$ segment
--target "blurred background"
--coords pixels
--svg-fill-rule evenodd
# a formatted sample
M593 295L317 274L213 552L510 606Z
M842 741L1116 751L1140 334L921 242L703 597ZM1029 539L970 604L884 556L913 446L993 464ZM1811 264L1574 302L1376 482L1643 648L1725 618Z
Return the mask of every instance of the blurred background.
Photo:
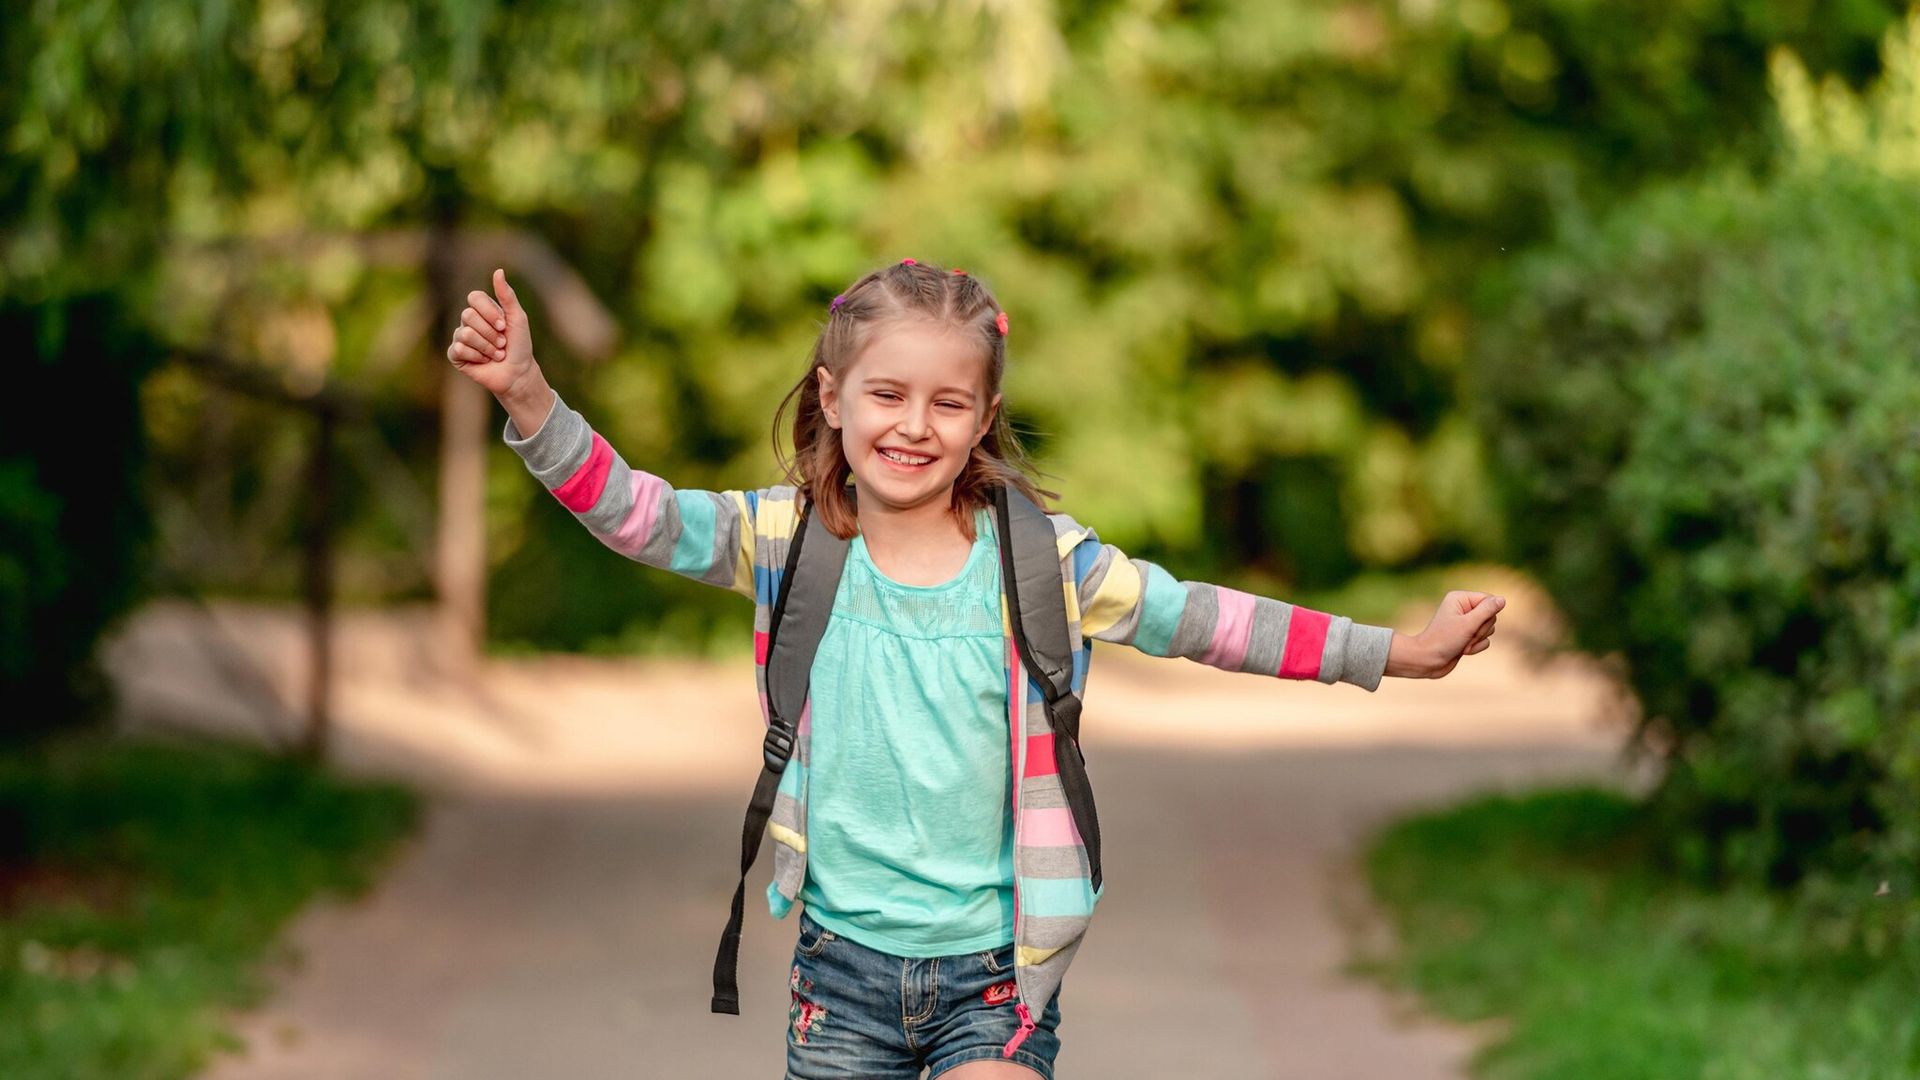
M778 1067L786 933L750 912L746 1018L706 1016L704 953L724 922L729 844L756 761L748 604L602 549L498 442L505 414L443 359L466 294L504 265L527 304L548 378L629 461L689 488L775 483L771 422L837 292L866 269L912 255L984 278L1013 316L1006 406L1069 512L1171 570L1417 633L1447 588L1508 593L1507 635L1443 683L1356 691L1270 684L1104 651L1087 743L1104 810L1138 823L1110 856L1149 900L1104 902L1140 935L1207 911L1215 958L1163 957L1177 1002L1140 1000L1118 928L1076 962L1062 1075L1920 1077L1920 901L1920 42L1905 6L1881 0L1307 0L1152 3L431 4L76 2L24 6L0 36L0 328L13 347L0 454L0 1075L23 1076L348 1075L763 1075ZM677 1070L634 1048L694 1030ZM1241 832L1193 846L1218 799ZM1170 1029L1214 1023L1209 1060ZM575 1021L510 1026L559 1000ZM369 990L378 972L416 1012Z

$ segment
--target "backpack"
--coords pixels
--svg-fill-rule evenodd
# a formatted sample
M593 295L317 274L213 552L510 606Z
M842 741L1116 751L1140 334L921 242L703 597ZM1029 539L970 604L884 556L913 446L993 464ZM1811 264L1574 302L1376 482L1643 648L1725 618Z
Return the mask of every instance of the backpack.
M828 624L849 544L812 516L810 502L802 508L791 541L770 625L767 662L768 728L763 745L763 767L753 791L743 828L740 877L714 966L712 1012L738 1015L737 958L744 913L746 878L754 862L773 808L777 786L794 748L797 719L807 700L813 659ZM1071 691L1073 656L1055 531L1047 513L1016 489L1002 483L994 488L994 514L1010 628L1027 674L1042 691L1054 741L1056 763L1066 801L1085 845L1094 889L1101 885L1100 840L1092 794L1078 740L1081 699Z

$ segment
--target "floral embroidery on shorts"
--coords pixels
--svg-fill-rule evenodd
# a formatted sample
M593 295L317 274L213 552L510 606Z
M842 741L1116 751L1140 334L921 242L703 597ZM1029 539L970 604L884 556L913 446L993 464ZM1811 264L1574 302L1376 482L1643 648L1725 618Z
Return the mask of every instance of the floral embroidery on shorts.
M1013 999L1016 994L1016 983L1012 979L989 987L982 993L983 1000L990 1005L996 1005L1003 1004Z
M801 976L799 966L795 964L790 975L790 989L793 997L789 1016L793 1040L797 1044L805 1044L809 1033L826 1017L828 1011L800 995L813 991L814 982Z

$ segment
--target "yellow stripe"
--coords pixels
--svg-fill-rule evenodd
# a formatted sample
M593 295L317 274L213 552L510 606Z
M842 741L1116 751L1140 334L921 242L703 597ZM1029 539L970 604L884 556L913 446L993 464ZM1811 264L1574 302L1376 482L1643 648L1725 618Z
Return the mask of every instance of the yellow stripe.
M1084 531L1065 535L1057 538L1057 545L1059 557L1064 560L1072 550L1088 534Z
M769 821L767 828L772 839L802 853L806 852L806 842L805 837L778 823Z
M796 503L791 499L776 500L761 500L760 505L760 520L756 523L755 530L760 536L770 539L790 539L795 531L797 522Z
M1129 615L1136 607L1142 595L1142 581L1138 570L1132 561L1115 553L1100 585L1081 612L1082 634L1093 635L1108 629Z
M1044 949L1021 945L1016 949L1016 966L1027 967L1035 966L1043 963L1059 951L1060 947L1048 948Z
M727 491L736 505L738 546L735 573L730 589L751 599L756 597L753 569L753 558L755 543L755 523L749 515L749 507L745 491Z
M1079 620L1081 616L1078 604L1076 583L1069 580L1063 582L1064 589L1065 609L1070 622Z

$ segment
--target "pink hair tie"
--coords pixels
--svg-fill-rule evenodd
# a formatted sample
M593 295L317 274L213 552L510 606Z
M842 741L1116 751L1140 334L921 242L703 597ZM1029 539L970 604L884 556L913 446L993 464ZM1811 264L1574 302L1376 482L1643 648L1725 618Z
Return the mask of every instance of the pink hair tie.
M830 312L836 311L846 297L843 293L834 298L830 305Z
M1001 311L997 316L995 322L996 327L1002 336L1006 336L1008 331L1008 317L1006 311Z
M955 275L966 276L966 270L959 268L955 268L950 272Z
M916 259L910 258L904 258L901 264L910 266L917 265Z

